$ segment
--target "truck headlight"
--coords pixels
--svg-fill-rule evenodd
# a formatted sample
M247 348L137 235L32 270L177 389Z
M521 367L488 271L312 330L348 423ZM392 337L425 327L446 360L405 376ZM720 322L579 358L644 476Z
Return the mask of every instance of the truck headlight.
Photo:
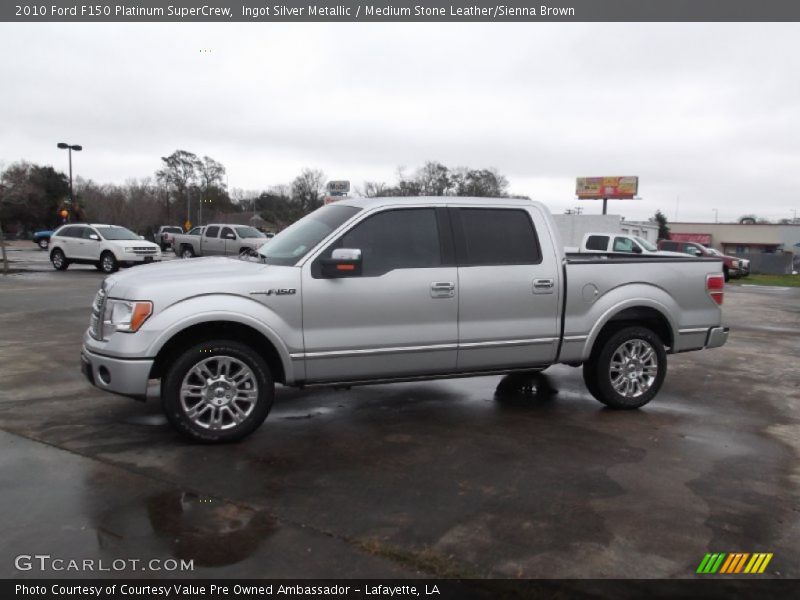
M152 313L153 305L151 301L132 301L112 299L108 299L106 304L104 318L104 330L108 332L107 328L111 328L111 331L130 332L136 332Z
M136 250L132 247L125 247L124 250L125 253L134 253L135 251Z

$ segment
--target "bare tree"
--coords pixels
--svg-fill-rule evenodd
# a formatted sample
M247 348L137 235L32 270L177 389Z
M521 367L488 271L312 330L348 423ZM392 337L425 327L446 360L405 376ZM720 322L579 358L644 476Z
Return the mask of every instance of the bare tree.
M323 172L319 170L305 168L293 181L291 187L291 197L294 202L298 203L303 213L306 214L314 210L322 205L322 199L324 195L324 184L325 176Z
M190 216L189 193L191 186L197 182L200 161L196 155L190 152L182 150L177 150L170 155L162 158L163 168L156 172L157 179L175 190L178 200L185 200L187 204L187 221ZM169 217L169 200L166 201L167 212Z
M360 189L360 194L366 197L378 197L386 195L388 187L384 182L365 181L361 190Z
M428 196L443 196L447 194L451 187L452 183L448 168L444 165L438 162L432 161L427 161L416 173L415 180L422 194Z

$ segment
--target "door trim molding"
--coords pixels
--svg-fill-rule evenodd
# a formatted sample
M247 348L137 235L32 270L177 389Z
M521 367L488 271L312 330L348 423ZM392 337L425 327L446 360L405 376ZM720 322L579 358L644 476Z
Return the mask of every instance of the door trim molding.
M486 348L548 344L558 341L558 337L544 337L540 338L507 340L496 340L480 342L476 342L424 345L420 346L410 346L377 348L293 353L289 355L292 360L303 359L336 358L390 354L454 350L463 350Z

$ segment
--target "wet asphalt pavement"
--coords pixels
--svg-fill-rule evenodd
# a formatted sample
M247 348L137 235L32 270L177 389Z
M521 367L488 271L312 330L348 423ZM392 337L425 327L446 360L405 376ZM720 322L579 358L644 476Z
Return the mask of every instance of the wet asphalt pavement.
M278 389L275 405L263 428L240 444L210 447L189 443L168 428L154 396L145 404L102 393L85 383L78 368L81 338L88 322L90 302L103 277L91 267L72 267L66 272L23 273L0 278L0 531L0 577L83 576L87 573L16 570L15 556L42 553L67 559L193 559L192 574L146 570L130 565L111 575L225 577L398 577L415 576L576 577L691 577L706 552L774 552L766 575L798 578L800 542L800 289L726 288L725 320L734 330L725 348L670 357L668 377L659 397L641 411L617 412L605 409L584 390L579 368L554 366L517 393L495 394L500 377L362 387L339 391ZM26 252L32 265L45 255Z

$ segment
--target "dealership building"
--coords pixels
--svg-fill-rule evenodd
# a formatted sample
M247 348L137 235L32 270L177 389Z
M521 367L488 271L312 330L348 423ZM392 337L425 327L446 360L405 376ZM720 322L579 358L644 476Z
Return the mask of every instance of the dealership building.
M773 253L789 251L800 255L800 247L796 246L800 241L800 224L762 224L670 222L669 226L672 239L696 242L716 249L726 254Z
M767 224L687 222L669 222L671 239L681 241L693 241L716 249L725 254L750 259L755 271L782 273L798 270L800 263L800 223L792 224Z

